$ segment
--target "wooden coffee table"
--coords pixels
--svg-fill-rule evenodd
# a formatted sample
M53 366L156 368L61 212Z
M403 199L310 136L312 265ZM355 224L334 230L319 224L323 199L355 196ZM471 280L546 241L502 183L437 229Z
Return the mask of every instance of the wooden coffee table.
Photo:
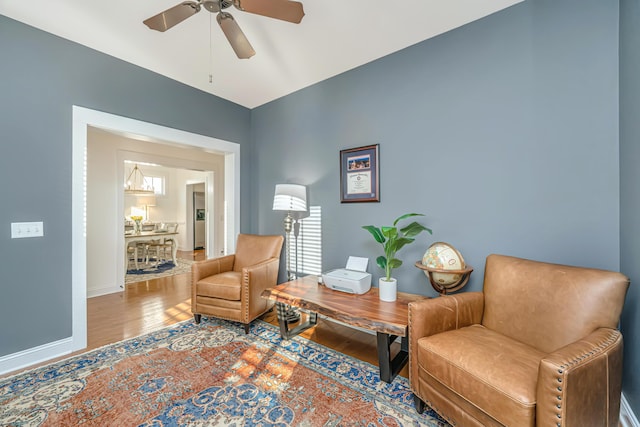
M372 288L369 292L359 295L332 290L318 284L316 275L302 278L278 285L263 292L261 296L275 301L281 336L286 340L317 324L317 314L351 325L375 331L377 336L377 346L381 380L390 383L408 361L408 304L413 301L429 298L424 296L405 293L398 293L396 302L386 302L379 300L378 288ZM308 320L290 330L286 315L287 305L310 311ZM401 337L401 350L391 359L390 345L397 337Z

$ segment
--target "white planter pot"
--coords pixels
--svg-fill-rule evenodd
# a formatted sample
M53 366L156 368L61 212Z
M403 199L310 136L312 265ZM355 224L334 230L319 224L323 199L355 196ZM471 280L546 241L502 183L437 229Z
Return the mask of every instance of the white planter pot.
M397 293L397 281L395 278L391 278L388 282L385 277L379 278L379 297L381 301L390 302L396 301Z

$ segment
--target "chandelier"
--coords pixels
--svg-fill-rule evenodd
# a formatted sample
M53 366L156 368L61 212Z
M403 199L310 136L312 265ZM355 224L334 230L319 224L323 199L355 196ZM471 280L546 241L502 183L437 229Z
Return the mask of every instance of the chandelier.
M148 196L156 194L152 185L146 181L145 177L141 169L135 164L127 179L125 183L125 194L137 196Z

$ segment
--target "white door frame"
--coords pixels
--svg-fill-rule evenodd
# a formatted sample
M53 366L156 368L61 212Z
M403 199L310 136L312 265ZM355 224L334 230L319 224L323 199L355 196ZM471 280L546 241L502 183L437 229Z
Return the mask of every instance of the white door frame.
M226 220L225 253L234 253L235 238L239 232L240 222L240 145L235 143L102 112L73 105L72 145L72 317L71 351L83 350L87 345L87 327L86 304L87 293L86 272L86 164L88 125L128 137L132 137L150 142L169 142L180 145L201 148L223 154L225 158L225 192Z

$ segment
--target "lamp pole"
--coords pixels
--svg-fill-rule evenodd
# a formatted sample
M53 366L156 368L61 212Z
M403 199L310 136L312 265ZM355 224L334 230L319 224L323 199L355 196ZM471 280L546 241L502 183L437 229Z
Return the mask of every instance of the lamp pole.
M287 280L289 281L293 280L293 275L291 271L290 264L290 236L292 229L293 220L291 212L287 212L284 221L284 227L286 235L286 246L285 250L287 275Z
M298 219L295 219L294 226L293 224L294 229L295 245L295 277L297 280L297 276L299 272L298 267L298 260L299 256L298 251L298 240L300 228L300 223Z

